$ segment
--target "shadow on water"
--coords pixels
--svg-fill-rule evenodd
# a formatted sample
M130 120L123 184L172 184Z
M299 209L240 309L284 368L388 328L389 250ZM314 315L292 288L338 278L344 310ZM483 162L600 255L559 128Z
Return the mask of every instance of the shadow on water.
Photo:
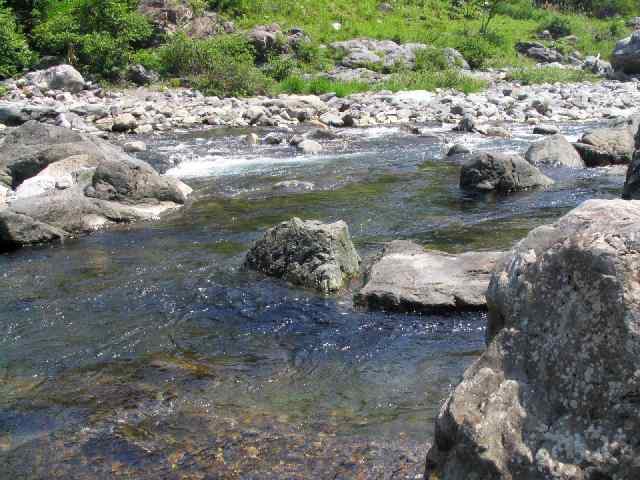
M547 171L557 182L551 189L502 197L470 196L457 189L460 159L443 159L441 143L385 128L343 133L344 137L327 143L326 153L319 157L295 156L287 146L246 148L235 131L181 135L154 141L146 155L152 162L170 158L175 172L188 172L186 179L196 190L192 205L155 223L132 225L69 241L65 245L24 250L0 257L0 465L0 478L415 478L419 473L440 403L484 346L485 315L419 316L361 312L353 308L351 297L359 282L338 296L322 296L242 269L244 253L265 228L293 216L347 221L358 249L367 260L387 241L404 237L446 251L507 249L534 227L550 222L587 198L618 196L623 179L594 171ZM522 150L530 137L516 137L510 141L486 142L477 147ZM285 179L313 183L314 190L284 191L276 185Z

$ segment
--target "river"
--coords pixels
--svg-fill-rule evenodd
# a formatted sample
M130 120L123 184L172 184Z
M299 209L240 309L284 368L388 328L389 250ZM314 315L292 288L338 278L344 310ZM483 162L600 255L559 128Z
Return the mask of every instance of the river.
M15 479L159 479L400 479L419 478L436 416L445 397L484 346L486 315L418 316L357 311L350 300L360 281L338 296L323 296L241 268L245 252L267 227L295 216L325 221L346 220L357 248L367 264L390 239L411 239L426 246L451 252L506 249L536 226L549 223L586 199L619 197L624 177L599 170L545 170L557 183L548 190L501 197L464 195L458 188L460 158L444 159L445 143L430 137L417 137L392 126L367 129L344 129L340 139L326 142L322 156L296 156L289 147L246 147L239 131L219 129L202 132L179 132L148 140L149 150L140 156L182 179L196 189L192 204L155 222L116 228L54 246L25 249L0 257L0 478ZM516 127L510 140L480 139L476 136L456 136L476 148L523 151L535 138L527 127ZM283 179L311 182L314 190L274 188ZM594 124L559 125L568 138L575 138ZM450 143L452 134L438 131Z

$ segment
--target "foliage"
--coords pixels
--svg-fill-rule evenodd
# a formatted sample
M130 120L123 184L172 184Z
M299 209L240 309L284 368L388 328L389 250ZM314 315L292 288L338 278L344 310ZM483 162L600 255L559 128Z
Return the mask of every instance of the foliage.
M8 92L8 88L2 85L0 85L0 98L4 97Z
M275 89L275 93L308 94L312 94L319 95L329 93L334 93L339 97L345 97L355 93L363 92L371 90L371 86L363 82L351 82L333 81L322 77L318 77L308 80L298 76L291 76L278 84Z
M496 55L496 50L494 45L488 40L485 37L477 35L478 36L468 36L462 37L456 47L467 61L472 69L478 69L485 68L492 57Z
M449 63L442 49L432 48L427 48L425 49L421 49L416 52L415 66L417 71L429 71L434 70L439 71L449 69Z
M556 38L563 37L572 34L572 27L570 22L567 17L557 16L553 16L550 20L542 24L541 30L548 30L553 37Z
M147 19L136 11L137 0L71 0L63 2L49 0L42 12L42 20L33 30L32 34L35 45L45 54L60 55L66 56L68 61L80 65L84 70L108 78L116 78L128 62L129 57L135 49L145 45L153 35L151 26Z
M29 48L26 39L18 25L12 10L4 6L2 0L0 0L0 78L6 78L14 75L19 72L24 68L30 66L34 59L34 54Z
M281 81L293 75L300 68L298 62L292 57L288 55L281 55L277 56L273 56L269 57L267 62L262 67L262 71L271 78L277 81Z
M210 39L198 40L191 39L183 34L176 34L168 45L160 49L159 56L165 74L184 76L191 79L191 83L205 94L223 96L244 96L267 93L271 85L270 79L254 66L255 56L253 48L244 37L237 35L214 37Z
M508 73L508 80L519 82L524 85L541 84L546 83L550 84L557 83L567 83L591 81L595 81L599 78L585 70L568 69L553 67L530 67L526 68L517 68Z
M308 80L296 76L290 77L278 84L276 93L314 94L335 93L338 98L361 92L387 90L395 92L405 90L424 90L433 91L440 88L454 89L466 93L471 93L483 90L487 88L488 83L463 74L458 71L448 69L443 71L401 72L391 75L388 80L375 84L369 84L362 82L349 82L333 81L322 77L318 77Z
M390 79L378 85L378 88L384 90L398 91L407 90L422 90L433 91L440 88L457 90L466 94L481 91L486 89L488 85L487 81L480 80L455 70L447 69L449 70L426 72L405 72L392 75Z

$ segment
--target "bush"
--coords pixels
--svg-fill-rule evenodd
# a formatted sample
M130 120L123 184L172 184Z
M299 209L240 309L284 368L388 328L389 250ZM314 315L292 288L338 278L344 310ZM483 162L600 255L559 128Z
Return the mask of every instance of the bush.
M145 45L153 37L153 30L147 19L136 11L137 0L71 0L63 2L49 2L43 10L41 23L36 26L32 33L35 45L45 54L64 55L72 63L80 63L83 70L107 78L116 78L127 63L134 50Z
M35 58L33 53L29 48L25 37L18 26L17 22L12 10L4 6L4 3L0 0L0 78L5 78L13 76L32 64Z
M131 64L139 64L143 66L147 69L152 71L159 72L163 69L162 60L159 49L143 49L135 52L131 55L129 60Z
M496 53L495 47L491 42L481 35L468 35L470 36L463 37L456 47L467 61L472 69L480 69L486 67L489 61Z
M271 78L277 81L281 81L293 75L299 68L298 62L290 56L286 55L281 55L279 56L271 56L268 60L262 67L262 71Z
M442 49L432 48L427 48L416 51L415 70L418 71L441 71L449 68L449 63Z
M255 57L253 48L244 37L237 35L230 35L201 40L191 39L183 34L177 34L172 39L170 43L160 49L159 56L164 74L184 76L191 79L193 84L205 94L223 96L244 96L267 93L272 84L269 78L254 66Z
M572 28L570 23L567 18L558 16L554 16L551 20L547 22L542 24L541 30L548 30L554 38L558 38L570 35L572 32Z

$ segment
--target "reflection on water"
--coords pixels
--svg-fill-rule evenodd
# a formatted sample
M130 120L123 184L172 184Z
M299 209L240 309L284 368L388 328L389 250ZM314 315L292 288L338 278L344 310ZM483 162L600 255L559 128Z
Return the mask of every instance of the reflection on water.
M587 198L618 196L623 179L596 171L550 170L557 184L548 191L523 193L503 198L462 195L457 186L460 159L442 159L443 144L433 139L407 136L397 129L349 130L328 143L323 157L294 157L288 146L250 148L243 145L237 132L219 131L158 140L144 156L153 163L173 162L173 174L187 173L196 191L193 205L158 222L116 229L56 246L28 249L0 257L0 455L0 478L412 478L419 477L434 418L447 392L483 348L485 318L480 314L447 317L396 315L355 311L350 298L359 281L337 297L325 297L241 269L244 253L265 228L292 216L347 221L358 249L366 259L377 253L385 241L404 237L447 251L506 249L538 224L548 223ZM511 140L485 140L476 147L522 150L532 137L522 130ZM315 190L296 193L273 189L277 182L296 179L314 183ZM585 127L564 128L575 136Z

